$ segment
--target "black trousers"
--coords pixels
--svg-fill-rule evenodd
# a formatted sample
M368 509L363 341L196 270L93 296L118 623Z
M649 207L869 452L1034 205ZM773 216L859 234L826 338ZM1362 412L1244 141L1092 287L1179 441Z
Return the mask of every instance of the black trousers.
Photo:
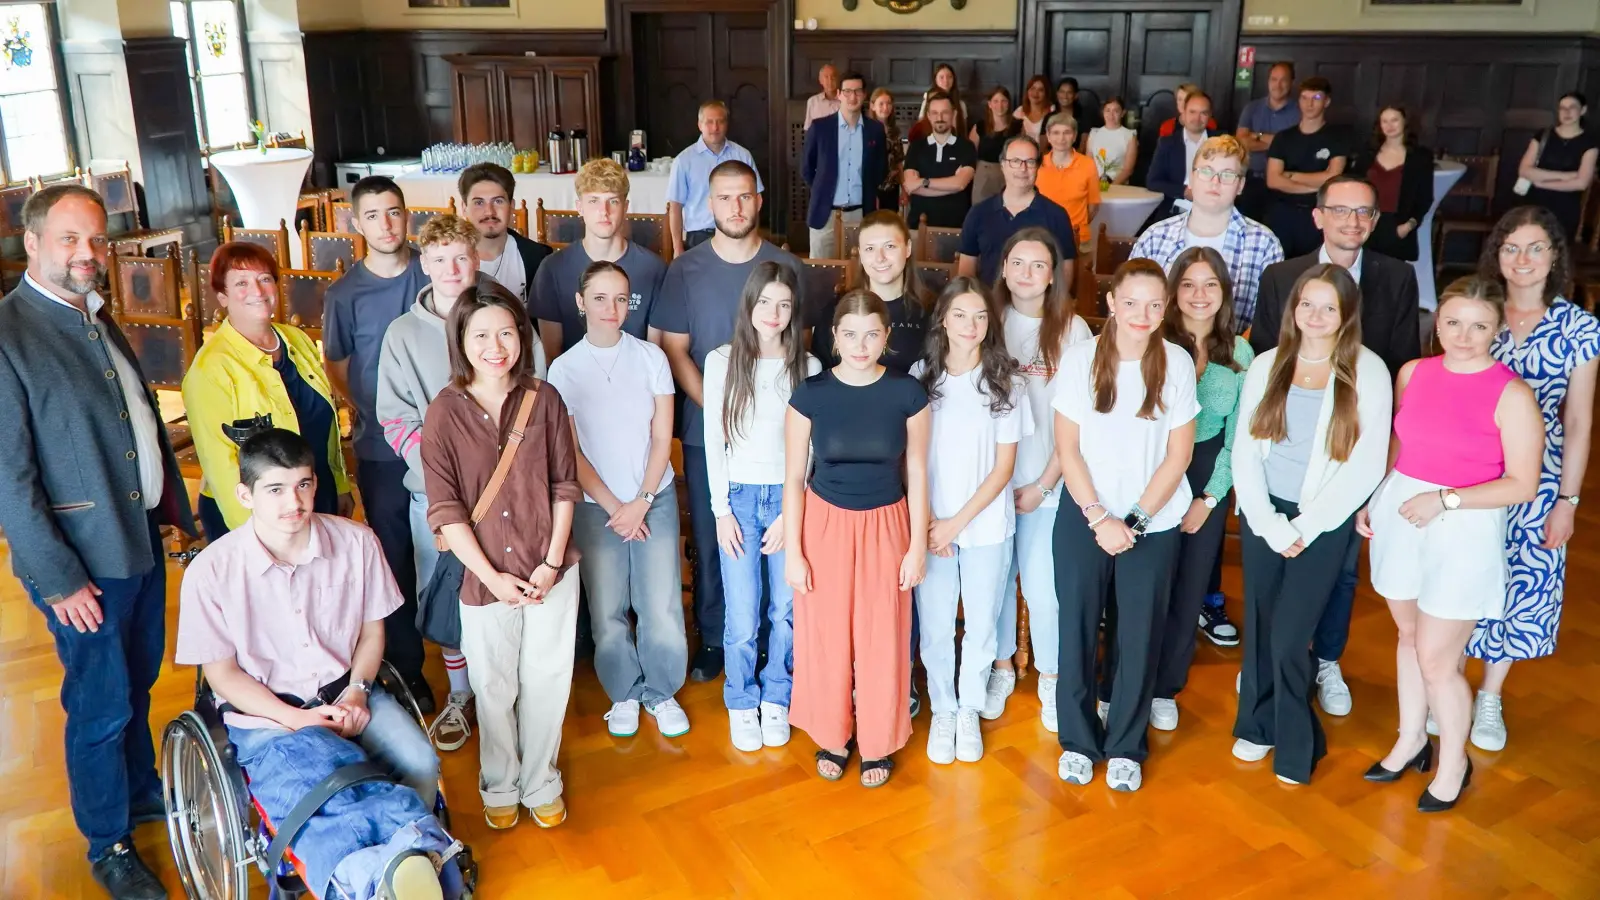
M711 239L715 232L715 228L686 232L684 236L684 250L687 251Z
M1265 175L1251 172L1247 178L1243 189L1235 205L1243 215L1265 225L1271 206L1271 194L1265 183Z
M1323 243L1323 236L1314 223L1311 207L1292 205L1275 196L1267 224L1280 241L1285 259L1289 259L1316 251Z
M409 523L410 491L402 483L408 467L403 459L386 461L358 460L356 476L367 525L375 532L385 559L394 577L403 600L402 605L385 619L385 656L408 683L422 679L424 655L422 639L416 625L417 609L417 592L414 550Z
M1365 542L1352 529L1339 574L1330 595L1329 601L1319 621L1312 640L1312 650L1318 660L1338 661L1342 656L1348 640L1352 617L1354 597L1358 582L1359 551Z
M1060 674L1056 687L1060 745L1065 750L1081 753L1096 762L1119 757L1141 762L1148 756L1147 729L1156 662L1179 544L1177 528L1145 535L1128 551L1113 557L1100 548L1080 509L1067 502L1058 511L1053 538L1056 588L1059 606ZM1103 728L1096 713L1096 656L1101 616L1114 577L1116 585L1117 622L1113 647L1108 647L1108 678L1118 673L1107 723Z
M689 495L691 528L696 550L696 563L693 605L696 623L703 645L721 650L724 640L725 599L722 582L715 519L710 503L710 490L705 448L684 443L682 447L686 481Z
M1325 735L1311 701L1311 685L1316 665L1309 645L1344 561L1354 521L1353 515L1339 526L1321 535L1292 560L1275 551L1245 521L1241 521L1241 550L1245 579L1244 657L1234 736L1257 744L1274 746L1273 772L1301 783L1308 782L1317 763L1326 753ZM1299 514L1298 505L1273 497L1274 508L1291 519Z

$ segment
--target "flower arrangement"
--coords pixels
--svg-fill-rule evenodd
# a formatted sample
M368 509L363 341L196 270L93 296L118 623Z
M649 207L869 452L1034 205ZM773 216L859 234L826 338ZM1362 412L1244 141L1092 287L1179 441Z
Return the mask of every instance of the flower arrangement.
M1101 147L1096 151L1095 160L1100 172L1100 189L1104 191L1109 189L1113 180L1120 171L1120 160L1115 164L1110 161L1105 147Z
M257 147L264 156L268 149L266 134L266 129L264 123L259 119L251 122L250 129L257 143Z

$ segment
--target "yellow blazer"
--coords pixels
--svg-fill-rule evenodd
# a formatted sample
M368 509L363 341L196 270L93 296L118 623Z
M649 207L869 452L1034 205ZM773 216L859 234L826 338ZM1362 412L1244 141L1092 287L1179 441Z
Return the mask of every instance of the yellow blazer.
M280 375L273 367L272 357L252 344L225 320L197 353L182 383L182 394L193 440L203 475L201 493L215 500L230 530L246 523L251 513L238 502L233 486L238 483L238 447L221 431L221 425L270 413L274 425L299 433L299 422ZM285 324L274 324L291 362L305 381L332 404L332 391L318 347L301 329ZM351 492L335 415L335 427L330 429L328 459L339 495Z

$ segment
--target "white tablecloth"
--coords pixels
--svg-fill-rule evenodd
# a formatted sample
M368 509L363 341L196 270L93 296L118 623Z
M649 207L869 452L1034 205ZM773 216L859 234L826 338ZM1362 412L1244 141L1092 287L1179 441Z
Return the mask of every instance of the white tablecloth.
M1413 263L1418 283L1421 308L1432 311L1437 307L1437 290L1435 281L1432 238L1434 214L1442 200L1466 172L1466 164L1453 160L1436 161L1433 175L1434 185L1434 201L1428 212L1419 225L1417 233L1419 252L1418 260Z
M531 215L538 199L543 199L546 209L577 210L577 196L574 187L575 175L541 172L534 174L515 174L517 201L526 201ZM455 195L458 173L431 173L418 171L394 178L404 192L408 206L416 207L446 207ZM629 172L629 211L634 213L665 214L669 174L647 172Z
M1097 236L1101 224L1105 224L1109 236L1127 238L1136 237L1141 226L1161 201L1162 195L1144 188L1130 185L1115 185L1101 192L1101 204L1091 225L1091 235Z
M210 156L210 164L225 177L239 207L244 229L273 230L285 223L293 235L297 201L302 183L312 160L311 151L295 148L269 148L264 151L253 149L234 150L215 153ZM303 267L300 243L291 237L288 249L295 268Z

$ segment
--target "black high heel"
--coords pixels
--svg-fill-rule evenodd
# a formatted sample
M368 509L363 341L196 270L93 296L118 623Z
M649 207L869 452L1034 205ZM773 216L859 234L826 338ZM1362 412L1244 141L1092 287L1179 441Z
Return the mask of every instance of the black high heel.
M1434 745L1427 741L1422 749L1398 771L1391 771L1382 766L1381 760L1369 768L1363 776L1367 781L1381 783L1390 783L1400 780L1408 769L1414 768L1420 773L1427 773L1432 766L1434 755Z
M1473 769L1472 763L1469 757L1456 798L1449 801L1441 801L1434 797L1429 789L1424 791L1418 802L1418 811L1424 813L1431 813L1447 811L1455 807L1469 785Z

